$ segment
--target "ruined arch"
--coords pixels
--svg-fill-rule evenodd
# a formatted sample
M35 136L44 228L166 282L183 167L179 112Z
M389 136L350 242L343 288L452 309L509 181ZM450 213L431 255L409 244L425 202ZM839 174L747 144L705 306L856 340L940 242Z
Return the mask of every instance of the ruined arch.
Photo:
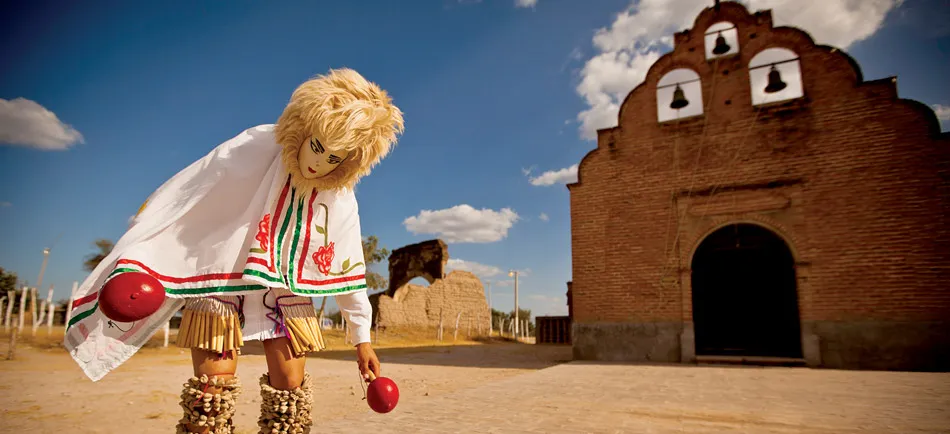
M386 294L394 298L398 290L412 280L418 277L424 278L430 285L437 280L445 278L445 267L449 258L446 242L438 239L434 239L402 247L393 251L389 257L389 286Z

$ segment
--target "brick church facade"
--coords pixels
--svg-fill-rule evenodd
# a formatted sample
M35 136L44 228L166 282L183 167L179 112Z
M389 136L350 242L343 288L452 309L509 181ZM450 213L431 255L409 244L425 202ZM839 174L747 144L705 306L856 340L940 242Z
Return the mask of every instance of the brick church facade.
M620 105L618 126L598 131L597 145L580 163L577 183L570 184L573 269L571 289L572 342L575 359L696 363L704 361L774 361L818 367L853 369L950 370L950 134L941 132L935 113L924 104L898 97L896 77L865 82L858 63L838 48L816 44L806 32L792 27L773 27L771 11L750 12L737 2L725 2L702 10L691 29L675 34L673 51L661 57Z

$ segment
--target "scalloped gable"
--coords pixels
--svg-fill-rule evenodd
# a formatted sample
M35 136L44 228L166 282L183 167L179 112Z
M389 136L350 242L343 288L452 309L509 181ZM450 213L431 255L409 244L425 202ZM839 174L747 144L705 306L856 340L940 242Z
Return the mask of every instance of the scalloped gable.
M784 355L808 366L824 368L947 371L950 363L932 358L934 352L950 353L950 329L938 319L950 317L950 270L945 266L950 246L950 179L950 133L940 133L935 113L927 105L898 97L895 77L865 81L855 60L839 49L817 44L806 32L790 27L773 27L769 12L751 14L734 2L699 13L694 28L676 34L675 49L652 64L644 83L625 96L616 127L597 131L597 146L580 161L577 183L569 185L571 257L572 346L576 359L696 363L704 357L744 351L743 356L777 356L763 347L785 341ZM793 257L783 265L789 279L781 287L795 287L785 298L785 325L767 326L760 318L781 314L771 303L754 303L728 289L730 282L709 286L700 269L716 264L694 256L709 236L727 226L750 224L764 229L786 245ZM693 87L688 104L704 104L704 114L666 119L673 91L654 87L671 69L690 68L703 80L702 101ZM791 50L799 61L780 72L792 91L762 100L768 69L749 72L749 60L770 47ZM721 20L736 25L727 54L706 60L708 29ZM761 328L760 348L743 338L723 333L717 349L714 324L727 320ZM738 310L727 312L695 295L710 292ZM720 258L747 267L754 265L728 254ZM777 289L759 280L761 291Z
M734 119L755 116L756 108L752 106L748 64L757 54L769 48L786 48L798 56L802 72L801 80L804 93L803 104L830 104L848 98L859 99L871 96L892 95L895 110L901 108L919 114L919 125L933 136L941 136L939 122L931 109L916 101L901 99L897 96L896 77L865 82L859 64L843 50L827 45L817 44L806 31L786 26L774 27L770 9L751 13L742 4L735 2L724 2L717 6L706 7L696 18L692 28L674 34L674 49L660 57L650 68L643 82L630 91L620 105L617 126L598 130L597 148L583 157L578 170L578 181L571 185L579 185L585 176L585 168L592 161L605 153L596 152L611 142L614 146L676 134L675 124L687 125L697 122L705 122L713 125ZM673 128L658 122L655 115L658 103L655 90L660 79L667 73L681 67L695 71L700 77L704 107L710 107L710 98L714 103L710 109L694 118L666 122L674 124ZM704 35L709 27L720 22L729 22L736 26L739 49L738 54L711 60L705 60ZM725 97L718 87L722 81L737 78L746 84ZM715 67L730 75L714 74ZM728 99L729 105L722 104Z

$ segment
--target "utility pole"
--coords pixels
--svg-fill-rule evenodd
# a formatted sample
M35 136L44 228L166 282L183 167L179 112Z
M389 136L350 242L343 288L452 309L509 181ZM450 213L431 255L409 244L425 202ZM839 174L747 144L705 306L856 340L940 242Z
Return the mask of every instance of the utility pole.
M50 254L50 248L44 248L43 252L44 258L41 267L36 288L40 288L42 286L42 282L46 266L47 266L49 254Z
M517 340L519 328L519 324L518 317L519 313L518 300L518 276L519 272L516 270L509 270L509 277L514 277L514 321L513 328L514 334Z

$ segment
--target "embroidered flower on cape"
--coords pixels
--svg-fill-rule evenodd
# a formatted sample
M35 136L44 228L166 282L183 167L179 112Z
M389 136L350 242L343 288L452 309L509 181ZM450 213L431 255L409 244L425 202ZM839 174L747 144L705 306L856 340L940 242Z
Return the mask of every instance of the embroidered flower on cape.
M318 270L326 276L330 274L330 268L334 255L334 242L330 242L325 246L319 246L317 251L312 256L313 261L317 264Z
M270 220L271 216L268 212L259 223L258 228L258 232L254 238L260 243L260 248L252 248L251 251L257 253L267 253L269 246L269 232Z

